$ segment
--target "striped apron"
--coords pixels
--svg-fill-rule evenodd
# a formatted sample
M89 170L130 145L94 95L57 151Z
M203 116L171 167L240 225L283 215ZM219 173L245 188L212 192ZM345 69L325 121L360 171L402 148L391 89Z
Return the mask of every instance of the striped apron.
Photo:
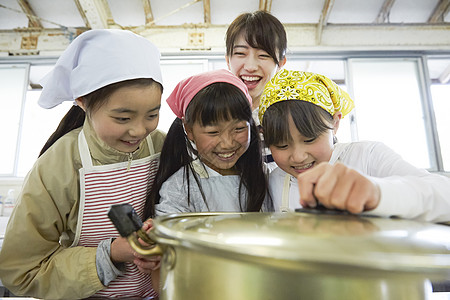
M99 166L93 166L87 142L83 130L79 133L79 150L83 167L79 170L80 174L80 203L77 230L73 246L97 247L100 241L110 238L116 238L120 235L106 214L112 204L130 203L142 219L148 187L153 181L159 165L159 153L154 154L153 144L149 135L147 139L151 155L145 158L131 161ZM157 296L157 292L153 290L150 275L141 273L133 263L125 263L125 272L110 283L108 287L96 293L93 297L124 298L136 297L150 299Z

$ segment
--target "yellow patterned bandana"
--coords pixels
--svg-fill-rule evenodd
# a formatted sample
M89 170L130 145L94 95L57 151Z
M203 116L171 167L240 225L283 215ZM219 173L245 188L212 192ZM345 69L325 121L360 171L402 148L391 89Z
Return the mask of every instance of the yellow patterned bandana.
M308 72L286 70L282 68L266 85L260 100L259 113L259 118L262 124L263 116L266 110L273 104L280 101L291 100L300 100L310 102L319 106L327 111L333 116L336 112L340 111L343 117L349 113L354 107L354 103L350 96L335 83L330 79L322 75Z

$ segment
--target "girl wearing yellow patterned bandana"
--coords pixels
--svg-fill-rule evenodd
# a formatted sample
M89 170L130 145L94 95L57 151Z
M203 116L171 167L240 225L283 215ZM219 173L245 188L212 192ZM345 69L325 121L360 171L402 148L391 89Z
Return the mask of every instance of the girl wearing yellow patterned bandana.
M330 209L346 210L352 213L360 213L381 216L395 216L435 222L446 222L450 220L450 178L433 174L415 167L403 160L400 156L380 142L365 141L348 143L338 143L335 135L339 127L340 120L354 108L354 103L350 96L331 80L322 75L285 69L278 72L267 84L261 97L259 117L263 128L264 138L278 167L270 173L269 186L276 211L286 211L304 207L312 208L320 205Z

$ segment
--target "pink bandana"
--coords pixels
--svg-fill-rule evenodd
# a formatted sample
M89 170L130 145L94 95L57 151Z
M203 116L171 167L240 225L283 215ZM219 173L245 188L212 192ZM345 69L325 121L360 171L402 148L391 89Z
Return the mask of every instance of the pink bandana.
M224 69L220 69L203 73L189 77L179 82L166 101L172 110L179 119L183 118L187 107L196 94L205 87L213 83L220 82L224 82L232 84L240 89L245 95L252 105L252 99L248 92L247 88L243 82L236 76L229 71Z

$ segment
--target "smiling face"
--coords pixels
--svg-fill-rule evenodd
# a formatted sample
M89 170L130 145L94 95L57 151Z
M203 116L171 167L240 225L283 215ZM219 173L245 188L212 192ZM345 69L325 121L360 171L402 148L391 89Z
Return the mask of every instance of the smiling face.
M135 151L143 140L157 127L159 119L159 113L161 102L161 90L157 84L153 84L148 86L125 86L118 89L111 94L107 100L98 108L88 114L90 123L99 138L111 147L119 151L129 153ZM85 99L80 97L77 101L79 106L86 110Z
M230 56L226 56L227 65L231 72L240 78L248 88L250 96L251 96L253 101L252 105L252 109L259 107L259 99L263 91L265 85L280 68L284 65L285 61L280 62L280 66L276 64L273 58L265 51L261 49L251 47L247 42L243 34L240 34L235 42Z
M296 177L297 175L310 169L321 162L328 162L331 157L333 149L333 141L335 130L338 128L332 129L328 129L314 139L304 137L298 130L291 116L289 114L288 121L290 134L291 138L287 141L269 146L274 160L280 168L289 174Z
M238 160L248 149L250 141L250 125L248 121L230 120L228 121L220 121L214 124L203 126L196 122L191 126L185 126L186 133L188 138L195 143L198 152L202 162L214 170L223 175L236 174L232 169Z

